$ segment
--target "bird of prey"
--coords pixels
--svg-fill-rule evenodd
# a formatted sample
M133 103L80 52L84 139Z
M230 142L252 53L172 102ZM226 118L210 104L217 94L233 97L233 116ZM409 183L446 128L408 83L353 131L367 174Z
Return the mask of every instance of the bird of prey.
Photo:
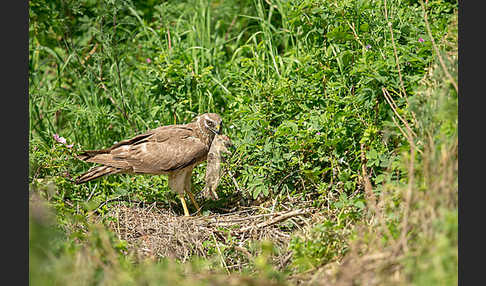
M185 216L190 216L184 198L184 191L188 194L195 207L200 209L191 191L191 177L194 167L206 160L210 147L215 135L221 133L222 125L222 119L218 114L208 113L197 116L191 123L183 124L162 126L115 144L111 147L99 150L84 151L77 157L85 161L99 164L77 178L75 183L80 184L107 175L124 173L129 174L151 174L155 175L168 174L168 186L178 194L182 204Z
M206 198L210 196L214 199L218 199L218 196L216 192L216 189L219 183L221 176L221 162L223 158L223 153L230 154L232 153L227 148L233 145L229 137L225 135L221 135L217 134L214 139L211 146L207 156L207 168L205 177L205 181L206 185L202 193Z

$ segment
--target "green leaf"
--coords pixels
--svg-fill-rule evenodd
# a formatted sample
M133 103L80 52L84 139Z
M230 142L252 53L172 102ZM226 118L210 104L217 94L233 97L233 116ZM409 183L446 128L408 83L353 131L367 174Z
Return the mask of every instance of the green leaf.
M378 154L376 150L375 149L371 149L368 153L366 157L367 157L368 160L370 160L378 158Z
M263 191L262 192L265 197L268 196L269 192L269 188L265 188L267 187L263 188Z
M258 186L254 188L253 191L253 199L256 199L261 192L262 190L262 188Z
M368 32L369 30L369 25L366 23L364 23L360 25L360 28L359 28L361 32Z
M365 205L363 201L359 200L354 203L355 207L359 208L360 209L364 209L365 207Z

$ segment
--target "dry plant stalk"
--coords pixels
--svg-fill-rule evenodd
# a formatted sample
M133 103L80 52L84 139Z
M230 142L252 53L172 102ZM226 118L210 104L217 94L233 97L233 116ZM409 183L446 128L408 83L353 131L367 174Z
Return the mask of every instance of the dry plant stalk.
M399 93L400 97L404 97L406 102L408 106L410 106L406 92L401 72L401 69L399 60L396 47L393 30L392 25L393 24L389 21L387 5L387 1L385 0L384 1L385 17L390 31L391 37L391 41L393 49L398 72L401 89L401 92ZM418 122L417 121L415 114L412 110L410 113L412 117L414 123Z
M392 24L393 23L389 22L388 13L387 4L386 0L384 0L384 4L385 16L390 31L392 44L395 58L398 71L399 79L401 86L403 94L401 93L398 94L402 97L405 96L407 96L406 93L403 82L399 60L397 53L396 47L394 39L394 35L393 31Z
M365 155L365 148L363 143L360 147L361 149L362 173L363 180L366 199L366 201L370 204L371 210L371 211L376 212L377 212L377 204L376 206L377 201L376 197L372 189L372 185L369 179L369 176L367 171L366 164L367 161Z
M382 88L383 93L387 102L390 106L395 114L400 120L404 124L406 132L403 131L403 130L397 122L393 116L392 119L396 125L405 136L410 146L410 156L408 170L408 186L407 191L405 195L404 213L402 225L401 237L401 241L400 245L405 251L408 249L406 236L408 227L409 212L410 206L412 199L413 185L414 187L415 155L417 150L414 139L417 135L411 128L408 122L401 117L397 110L397 106L388 92L385 88Z
M457 94L458 92L458 87L457 83L453 78L446 67L444 61L436 44L431 32L430 27L428 20L427 11L425 10L425 6L423 2L424 1L420 1L422 9L424 14L424 18L427 31L432 43L434 49L437 55L440 64L443 71L446 75L451 83L454 87L456 91Z

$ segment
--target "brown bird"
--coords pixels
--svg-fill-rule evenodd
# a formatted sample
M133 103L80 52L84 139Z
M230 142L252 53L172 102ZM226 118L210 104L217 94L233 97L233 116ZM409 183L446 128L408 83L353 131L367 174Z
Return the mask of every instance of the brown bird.
M230 154L232 153L227 149L233 145L229 137L225 135L218 134L214 138L207 156L207 168L205 176L205 186L202 193L204 197L211 197L214 199L218 199L218 196L216 192L217 187L219 184L221 176L221 162L223 159L223 153Z
M102 166L95 166L77 178L75 183L80 184L106 175L117 174L151 174L155 175L168 174L168 186L179 195L184 211L184 216L190 216L184 198L184 191L188 194L195 207L200 209L191 191L191 177L194 167L207 159L208 152L215 135L220 134L222 127L222 118L216 113L207 113L197 116L191 123L185 124L162 126L118 143L106 149L83 151L77 158L89 162L102 164Z

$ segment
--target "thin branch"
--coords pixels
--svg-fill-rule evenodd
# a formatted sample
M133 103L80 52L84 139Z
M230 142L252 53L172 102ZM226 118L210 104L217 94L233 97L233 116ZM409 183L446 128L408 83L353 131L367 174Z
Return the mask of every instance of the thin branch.
M431 31L426 10L425 11L425 6L422 0L420 0L421 4L424 15L424 18L427 31L430 38L435 51L439 60L441 66L446 75L447 76L454 87L456 91L457 94L458 92L458 86L456 82L451 75L446 67L442 57L433 37Z
M369 176L367 171L366 164L367 160L366 160L364 144L361 144L360 148L361 148L362 173L366 198L370 205L373 212L377 213L377 200L375 195L372 189L372 185L369 179Z
M81 65L85 66L84 65L84 63L87 62L96 51L96 50L98 47L98 43L95 43L94 47L92 48L84 58L84 59L81 60Z
M212 236L214 240L214 242L217 248L218 252L219 255L221 260L221 264L225 270L226 270L229 275L230 273L230 271L229 271L226 263L222 253L219 246L218 241L217 242L215 235L214 237L214 233L212 233Z
M417 136L416 135L409 126L408 122L403 119L398 113L396 109L396 105L386 89L382 88L383 93L388 103L394 112L397 116L402 122L405 126L407 132L405 135L409 143L410 147L410 160L408 170L408 186L406 194L405 193L404 212L403 219L401 227L401 234L400 243L396 245L403 247L401 248L406 251L408 250L406 237L408 229L408 220L410 208L410 205L412 201L412 194L414 182L414 166L416 147L413 136ZM394 123L398 125L393 117ZM403 134L403 131L400 127L400 129Z
M168 25L167 29L168 45L168 50L170 51L172 48L171 42L170 29Z
M238 232L243 232L247 231L251 229L258 229L275 224L279 222L295 216L303 215L308 213L308 211L304 211L300 209L292 211L283 214L277 217L258 224L255 226L248 226L240 229Z
M398 70L399 78L403 94L403 96L401 93L399 94L401 97L406 96L406 92L404 87L403 78L402 80L401 70L398 57L395 43L394 39L394 35L392 27L392 23L389 21L387 7L386 2L387 4L386 0L384 0L385 17L391 34L392 45L396 62L397 68Z
M413 138L412 135L415 136L417 136L415 132L411 129L407 121L402 118L398 112L397 109L398 108L393 99L385 88L382 88L382 91L384 95L387 102L392 109L395 114L405 126L410 136L410 139L408 135L406 136L409 141Z
M238 192L241 193L241 189L240 189L238 184L231 171L229 170L227 170L227 171L231 178Z
M357 33L354 26L354 23L351 24L348 20L347 23L349 27L350 27L353 33L355 40L362 46L363 50L366 49L365 45L361 42Z
M282 178L275 188L276 191L277 189L277 192L283 182L289 177L294 174L298 172L300 170L298 169L296 170L295 170L292 172L288 174L283 178Z
M385 17L390 31L393 50L398 71L400 84L403 94L399 93L400 97L404 96L407 103L407 106L410 106L406 92L402 76L401 71L399 60L395 43L393 30L392 25L393 24L389 21L388 14L386 0L384 0ZM412 118L413 120L413 124L417 122L415 114L412 110L411 112Z
M243 253L248 259L252 259L253 257L249 251L246 248L236 245L235 244L234 249L239 251Z
M88 197L86 201L87 202L91 199L98 186L98 184L96 184L93 189L89 196Z
M236 20L238 16L239 15L235 15L232 20L231 24L230 24L228 29L227 30L225 34L225 41L227 41L228 37L229 34L236 22Z

